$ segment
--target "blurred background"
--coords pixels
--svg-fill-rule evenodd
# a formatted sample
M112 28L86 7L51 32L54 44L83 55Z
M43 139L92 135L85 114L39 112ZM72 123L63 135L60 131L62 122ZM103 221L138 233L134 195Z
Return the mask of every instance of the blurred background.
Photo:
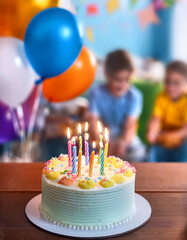
M32 134L27 141L21 141L10 125L6 131L11 131L11 136L0 142L0 159L5 162L10 161L47 161L51 156L56 156L62 152L67 152L66 136L67 126L70 126L72 130L77 128L75 122L80 121L84 122L84 115L89 104L87 99L91 88L104 82L103 65L106 54L113 50L121 48L127 50L131 54L136 71L131 82L143 93L144 101L143 111L139 120L138 134L149 150L149 148L146 138L147 123L150 116L156 95L162 90L162 85L164 74L164 67L170 60L179 59L185 61L187 60L187 48L186 44L187 34L187 1L183 0L176 1L172 0L99 0L25 0L0 0L0 37L5 36L12 36L23 40L27 26L30 21L37 13L46 8L56 6L67 9L77 16L80 22L84 35L83 44L95 53L97 60L97 71L96 76L92 85L86 92L79 97L67 102L57 103L48 102L43 96L39 97L35 89L31 94L28 101L34 111L24 113L29 109L27 103L23 114L30 119L34 113L35 121ZM9 119L10 109L5 107L3 110L6 114L6 119ZM39 108L34 105L37 100L39 103Z

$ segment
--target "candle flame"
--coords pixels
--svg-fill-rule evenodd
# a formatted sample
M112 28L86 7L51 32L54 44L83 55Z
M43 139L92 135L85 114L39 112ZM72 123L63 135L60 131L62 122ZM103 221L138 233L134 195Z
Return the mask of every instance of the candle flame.
M96 147L96 143L97 142L93 141L92 146L93 149L97 148Z
M103 142L98 143L100 144L100 148L103 148Z
M105 128L105 139L108 143L109 137L108 130L109 129Z
M102 133L102 127L99 121L97 122L99 133Z
M81 134L81 124L79 122L78 129L78 134Z
M85 132L88 132L88 122L86 122L85 125Z
M67 133L67 138L70 139L71 138L70 131L69 127L68 126Z

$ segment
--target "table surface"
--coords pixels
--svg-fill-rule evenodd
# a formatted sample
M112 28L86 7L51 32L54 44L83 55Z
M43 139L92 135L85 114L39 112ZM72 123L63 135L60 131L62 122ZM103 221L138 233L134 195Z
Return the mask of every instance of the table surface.
M135 163L133 165L137 168L136 188L136 192L142 195L150 202L152 209L152 215L150 220L141 228L133 232L113 238L111 239L123 239L128 240L132 239L141 240L187 240L187 163ZM25 211L25 206L30 199L41 192L41 171L43 167L43 163L0 163L0 240L18 240L30 240L69 239L69 238L53 234L45 231L35 226L26 218Z

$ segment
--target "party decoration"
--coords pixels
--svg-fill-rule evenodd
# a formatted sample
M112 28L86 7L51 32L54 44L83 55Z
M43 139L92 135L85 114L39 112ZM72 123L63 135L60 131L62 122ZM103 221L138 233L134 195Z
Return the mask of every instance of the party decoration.
M130 0L130 6L133 8L136 4L138 1L139 0Z
M157 24L159 23L159 19L154 10L154 8L153 4L150 4L149 6L142 10L138 12L138 18L140 23L140 27L141 25L142 29L145 29L149 24L153 23Z
M50 79L46 79L43 84L43 93L45 98L51 102L60 102L64 101L69 100L78 96L88 89L88 88L92 83L94 79L96 71L96 60L92 52L85 47L83 47L81 52L79 56L71 68L64 73L59 76Z
M1 102L0 103L0 143L2 143L10 141L15 139L19 137L19 122L17 116L16 110L14 110L9 107ZM26 130L29 126L30 121L33 114L33 106L35 102L37 99L37 88L39 87L34 87L33 91L31 93L24 103L22 104L24 123Z
M153 5L155 9L155 10L166 9L164 8L172 7L176 1L174 0L155 0L153 1Z
M12 140L18 137L18 133L16 133L13 123L13 118L12 113L9 108L9 107L0 102L0 143L4 143Z
M90 4L88 5L87 6L87 15L89 16L93 15L97 15L99 13L99 9L97 4Z
M64 9L58 8L48 8L50 9L43 10L32 19L27 28L25 36L25 48L27 56L33 67L38 74L43 78L48 78L53 77L62 73L68 69L73 63L78 56L82 47L82 42L78 26L77 21L74 15L68 11Z
M0 100L10 107L16 107L25 101L31 92L34 86L34 83L39 77L33 69L28 61L24 50L24 46L22 41L12 37L2 37L0 40Z
M31 20L37 13L46 8L53 7L57 7L59 3L59 0L32 0L28 1L22 0L14 1L16 0L1 0L0 3L0 36L13 36L22 40L24 39L25 31L28 25ZM15 22L15 18L16 20L16 25Z
M109 14L110 14L114 13L118 8L119 10L119 1L117 0L108 0L106 4L107 10Z
M87 38L88 38L90 42L94 42L95 40L93 32L93 29L90 27L88 27L87 30Z

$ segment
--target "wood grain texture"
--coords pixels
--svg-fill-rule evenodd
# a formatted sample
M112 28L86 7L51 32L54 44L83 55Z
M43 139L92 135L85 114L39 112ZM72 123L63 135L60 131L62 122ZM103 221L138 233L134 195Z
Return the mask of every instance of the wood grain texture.
M183 192L187 192L187 163L133 163L137 170L136 187L136 191L143 192L176 192L180 191ZM0 163L0 191L41 191L41 173L44 163Z
M113 239L138 240L187 240L187 193L141 193L151 204L153 213L151 219L141 228L136 231L129 233L129 234L113 238ZM67 237L59 236L42 230L35 226L27 220L24 210L27 203L33 197L39 193L37 192L31 192L33 193L25 192L15 192L17 193L9 192L2 192L0 195L0 210L1 214L0 221L0 240L25 239L30 240L39 240L43 239L47 240L52 239L68 239Z

